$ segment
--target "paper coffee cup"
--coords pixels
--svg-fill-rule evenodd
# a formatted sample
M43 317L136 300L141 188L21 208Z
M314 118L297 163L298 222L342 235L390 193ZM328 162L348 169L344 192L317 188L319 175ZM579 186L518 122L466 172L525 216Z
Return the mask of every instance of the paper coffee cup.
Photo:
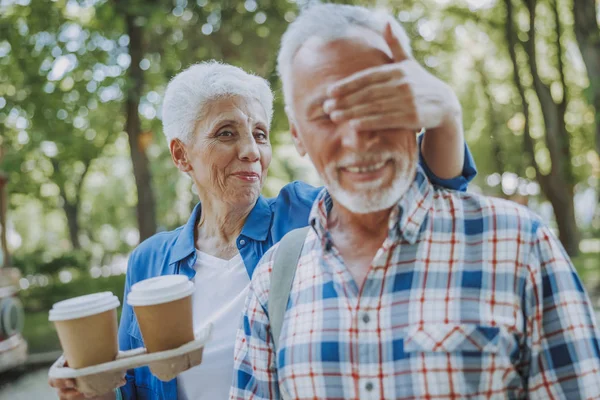
M49 313L49 320L54 322L64 354L69 366L73 368L82 368L112 361L116 358L118 351L117 316L116 310L120 304L118 298L110 292L103 292L78 297L55 303Z
M127 298L127 303L134 307L134 311L137 318L146 348L149 353L162 351L177 348L194 340L192 308L192 294L194 290L194 284L185 275L165 275L138 282L132 286Z

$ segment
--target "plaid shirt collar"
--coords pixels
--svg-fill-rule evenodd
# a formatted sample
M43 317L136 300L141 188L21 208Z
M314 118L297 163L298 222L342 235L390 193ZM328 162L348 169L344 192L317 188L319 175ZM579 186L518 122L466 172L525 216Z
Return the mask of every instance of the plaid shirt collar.
M392 240L396 240L400 237L411 244L415 243L421 230L433 200L433 188L420 166L417 166L415 178L407 191L392 210L388 222L388 235ZM328 230L328 217L333 206L333 200L327 189L323 189L313 205L309 218L309 223L315 230L323 245L326 249L330 248L332 243L331 236Z

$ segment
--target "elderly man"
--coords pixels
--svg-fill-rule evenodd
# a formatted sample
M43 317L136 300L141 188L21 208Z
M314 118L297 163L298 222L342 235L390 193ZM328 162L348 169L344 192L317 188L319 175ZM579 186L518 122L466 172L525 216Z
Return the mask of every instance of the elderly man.
M265 254L253 276L242 327L237 338L232 399L428 399L493 398L586 399L600 398L600 362L597 331L589 300L567 255L551 231L532 212L511 202L448 190L432 185L417 164L416 129L460 123L460 109L451 90L419 66L411 57L408 39L400 25L389 16L354 6L318 5L307 10L286 30L278 60L293 138L299 153L308 154L326 185L313 207L308 231L296 269L279 337L271 318L271 276L279 245ZM382 80L395 79L405 94L406 122L402 131L371 127L368 131L349 121L366 110L341 104L336 97L362 86L361 70ZM370 95L358 89L352 97L364 98ZM274 335L280 339L274 352ZM383 96L380 106L388 107Z

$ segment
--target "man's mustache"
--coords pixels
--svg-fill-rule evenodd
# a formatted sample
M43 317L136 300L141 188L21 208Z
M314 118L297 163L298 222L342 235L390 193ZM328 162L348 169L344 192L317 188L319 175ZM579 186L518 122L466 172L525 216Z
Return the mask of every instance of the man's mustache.
M366 166L397 159L399 155L397 152L391 152L386 150L384 151L376 151L378 152L371 151L367 153L351 153L345 155L333 164L338 168L343 168L357 166Z

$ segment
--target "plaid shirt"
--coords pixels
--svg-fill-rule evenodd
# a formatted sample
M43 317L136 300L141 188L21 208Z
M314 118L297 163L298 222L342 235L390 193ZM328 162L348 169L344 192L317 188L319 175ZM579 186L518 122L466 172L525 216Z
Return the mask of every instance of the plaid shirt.
M234 378L231 399L475 399L595 399L600 398L600 356L597 330L589 299L568 257L554 235L537 217L525 208L507 201L433 187L419 168L414 182L390 215L388 236L374 258L362 288L358 288L331 239L327 226L327 216L333 206L329 195L325 190L316 201L310 219L313 229L308 234L293 284L280 338L280 346L275 356L270 332L267 302L275 246L264 256L253 277L241 328L237 337Z

